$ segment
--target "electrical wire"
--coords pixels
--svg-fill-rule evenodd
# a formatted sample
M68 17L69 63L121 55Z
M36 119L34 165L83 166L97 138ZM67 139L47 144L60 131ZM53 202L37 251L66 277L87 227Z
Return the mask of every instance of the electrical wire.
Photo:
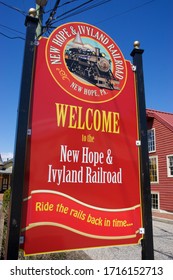
M72 1L68 1L58 6L58 8L60 8L66 5L70 4L74 2L78 1L80 0L70 0ZM47 11L45 11L45 14L50 12L53 10L51 9Z
M100 23L111 20L112 18L120 16L126 14L142 7L151 3L155 1L156 0L153 0L145 2L144 3L135 7L129 9L120 13L118 13L110 17L103 20L97 22L97 24Z
M113 0L102 0L101 2L97 3L94 4L88 7L86 7L85 11L84 9L80 9L80 10L73 13L70 12L73 11L79 8L80 8L85 5L89 3L90 2L94 1L95 0L90 0L86 2L73 9L70 10L61 15L56 17L54 23L53 21L53 24L65 19L72 16L76 15L80 13L85 12L89 10L104 4ZM67 14L70 13L68 16L62 17ZM58 20L56 20L57 19L58 17Z
M68 1L60 5L59 4L59 8L72 3L80 0L70 0L72 1Z
M51 22L52 21L54 16L56 13L56 11L60 2L60 0L56 0L56 2L53 9L52 10L47 21L46 22L46 27L48 27Z
M72 4L73 3L78 1L80 0L70 0L60 5L60 0L58 0L54 6L54 8L46 12L43 9L42 12L44 14L50 12L51 12L49 17L47 21L46 22L46 26L43 27L43 31L41 35L42 35L47 32L48 34L50 33L49 29L52 29L57 28L52 26L54 24L58 22L68 18L87 11L94 8L104 4L113 0L103 0L94 4L89 6L90 3L96 0L89 0L73 8L54 18L57 8L60 8L66 5ZM108 18L102 20L96 23L101 23L110 20L115 17L125 14L149 4L155 1L156 0L152 0L145 2L142 4L135 7L129 9L120 13L118 13ZM14 7L7 4L2 1L0 1L0 5L1 4L22 14L26 16L27 14L26 12ZM0 33L2 35L10 39L20 39L25 40L25 39L19 36L13 37L8 36L3 33ZM4 25L0 24L0 26L1 26L10 30L21 34L23 35L25 34L14 29L8 27ZM84 10L84 6L86 6L85 8Z
M83 7L96 0L89 0L87 1L68 11L55 18L53 18L53 16L56 12L55 9L53 13L53 9L50 15L49 18L46 22L46 26L43 26L43 30L41 35L40 36L48 32L49 29L53 29L56 28L51 25L59 21L67 18L80 13L84 12L88 10L96 7L111 1L113 0L103 0L98 3L96 3L83 9ZM76 1L78 0L73 0L71 1L65 2L65 3L61 5L61 7L66 4L68 4ZM71 13L73 11L75 11L77 12ZM69 14L70 13L70 15L66 15ZM55 19L59 18L58 19L58 20ZM60 7L59 5L58 7ZM79 10L77 11L75 10ZM56 8L57 10L57 7Z
M63 16L69 13L70 12L80 8L94 1L95 0L89 0L85 2L74 8L69 10L70 11L65 12L59 16L58 16L55 18L53 19L56 20L58 18Z
M1 1L0 0L0 4L1 4L11 9L16 11L25 16L26 16L27 13L26 12L21 10L17 8L7 4Z
M2 27L14 32L19 33L23 35L25 35L25 33L18 31L5 25L1 24L0 23L0 27Z
M1 35L9 39L20 39L25 40L25 39L19 36L13 37L8 36L5 34L1 32L0 31L0 35Z

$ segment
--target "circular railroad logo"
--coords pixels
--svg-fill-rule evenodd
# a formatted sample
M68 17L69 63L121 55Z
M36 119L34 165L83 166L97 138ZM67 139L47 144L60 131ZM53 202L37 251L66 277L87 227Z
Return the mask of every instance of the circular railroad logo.
M46 60L50 73L58 85L66 92L75 98L76 98L85 102L96 103L101 103L109 101L118 96L122 91L126 83L127 75L126 62L119 48L111 38L104 32L96 27L86 23L76 22L72 22L62 25L54 30L48 39L46 46Z

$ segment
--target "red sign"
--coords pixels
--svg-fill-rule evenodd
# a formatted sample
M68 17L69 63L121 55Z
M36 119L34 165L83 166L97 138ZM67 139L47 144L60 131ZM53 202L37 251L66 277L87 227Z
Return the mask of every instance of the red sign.
M109 36L97 28L85 23L69 23L57 28L48 39L42 37L37 48L35 75L34 79L31 121L31 134L29 141L28 163L23 203L22 232L24 242L21 246L24 250L26 255L33 254L86 248L132 244L138 244L142 236L138 231L142 227L141 210L139 157L139 149L136 143L138 139L138 125L135 84L135 79L130 62L125 60L119 48Z

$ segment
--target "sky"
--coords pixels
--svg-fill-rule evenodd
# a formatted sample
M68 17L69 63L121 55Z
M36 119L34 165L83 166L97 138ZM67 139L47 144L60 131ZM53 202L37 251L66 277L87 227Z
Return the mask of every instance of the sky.
M173 92L173 38L172 34L173 18L173 0L89 0L61 0L59 6L55 15L56 19L53 26L57 27L65 23L72 22L85 22L95 26L103 31L110 36L119 47L126 60L132 60L130 54L133 49L133 44L136 40L140 41L140 48L144 50L143 57L143 63L145 90L146 107L152 109L166 112L173 113L173 100L172 96ZM24 24L29 8L36 7L35 0L5 0L0 2L0 81L0 118L1 122L0 127L0 153L4 161L13 156L15 144L15 139L17 116L22 70L26 28ZM49 17L52 8L54 7L56 0L49 0L45 8L44 7L43 25ZM66 12L87 2L89 3L80 7L81 12L77 13L79 9L74 10L71 14Z

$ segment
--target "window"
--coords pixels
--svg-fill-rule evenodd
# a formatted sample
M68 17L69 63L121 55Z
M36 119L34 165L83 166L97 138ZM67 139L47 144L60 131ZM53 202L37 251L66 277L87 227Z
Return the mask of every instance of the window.
M152 209L155 210L157 209L158 211L159 207L159 194L157 193L152 193L151 195L151 199Z
M147 131L148 137L148 149L149 153L154 152L156 151L155 142L155 129L151 129Z
M150 182L153 183L158 183L158 157L156 156L152 156L154 157L149 157L149 166L150 178Z
M168 155L167 158L167 176L169 177L173 177L173 155Z

